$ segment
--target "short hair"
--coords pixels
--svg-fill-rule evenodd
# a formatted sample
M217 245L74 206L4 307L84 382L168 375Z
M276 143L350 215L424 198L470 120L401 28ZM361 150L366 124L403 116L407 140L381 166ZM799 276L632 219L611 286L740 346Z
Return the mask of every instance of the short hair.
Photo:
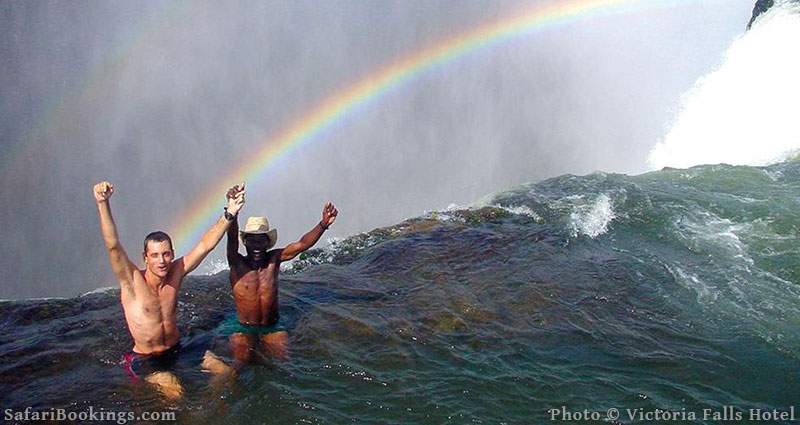
M173 250L173 245L171 239L169 235L162 231L155 231L147 235L144 240L144 252L147 252L147 246L149 241L157 242L161 242L165 241L169 242L170 250Z

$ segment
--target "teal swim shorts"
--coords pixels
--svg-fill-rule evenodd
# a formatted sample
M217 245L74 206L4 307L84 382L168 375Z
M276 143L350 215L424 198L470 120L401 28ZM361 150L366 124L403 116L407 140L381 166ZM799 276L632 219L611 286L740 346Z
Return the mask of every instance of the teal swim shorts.
M218 335L227 337L235 333L239 333L253 335L260 335L283 331L287 330L279 323L271 325L247 325L239 322L235 313L234 315L227 316L217 328L215 332Z

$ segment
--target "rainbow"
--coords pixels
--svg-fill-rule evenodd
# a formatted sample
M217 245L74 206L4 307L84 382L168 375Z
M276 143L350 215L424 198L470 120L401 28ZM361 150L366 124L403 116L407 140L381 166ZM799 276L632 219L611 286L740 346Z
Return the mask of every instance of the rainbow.
M407 82L422 73L471 52L514 38L527 35L545 28L600 16L613 15L656 6L665 7L690 0L557 0L535 5L520 12L511 17L491 22L439 42L393 61L371 73L350 86L326 98L304 116L278 133L266 138L259 149L248 161L232 169L213 187L209 187L181 216L184 220L172 229L177 228L174 239L179 249L187 248L189 241L197 240L201 234L221 212L223 204L222 196L229 187L237 182L255 180L262 175L273 165L299 147L313 140L325 129L338 122L365 103L377 98L391 89Z

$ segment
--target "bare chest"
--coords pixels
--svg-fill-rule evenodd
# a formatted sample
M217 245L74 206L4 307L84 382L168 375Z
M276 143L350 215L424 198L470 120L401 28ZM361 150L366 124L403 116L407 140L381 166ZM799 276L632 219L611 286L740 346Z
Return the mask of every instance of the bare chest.
M278 280L278 270L275 264L269 264L259 269L255 269L245 266L238 268L234 276L233 288L234 292L245 293L270 293L277 290Z
M139 288L134 297L129 299L123 299L123 305L127 315L132 316L144 321L173 321L176 313L177 299L177 291L173 286L166 285L156 290L145 287Z

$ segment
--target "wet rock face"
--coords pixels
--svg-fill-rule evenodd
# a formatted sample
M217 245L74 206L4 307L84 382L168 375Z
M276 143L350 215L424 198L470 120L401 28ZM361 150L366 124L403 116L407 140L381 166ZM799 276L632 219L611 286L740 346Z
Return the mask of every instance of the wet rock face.
M754 7L752 16L747 26L749 30L757 18L757 17L764 13L775 5L775 0L757 0ZM800 0L787 0L791 2L800 3Z
M754 7L751 19L747 25L747 29L750 29L753 24L758 16L765 12L774 5L774 0L757 0L757 1Z

